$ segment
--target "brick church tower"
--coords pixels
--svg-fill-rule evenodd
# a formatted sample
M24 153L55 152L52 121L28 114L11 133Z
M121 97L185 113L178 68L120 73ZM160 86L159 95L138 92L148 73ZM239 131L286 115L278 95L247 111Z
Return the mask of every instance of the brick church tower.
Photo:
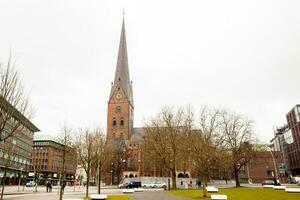
M130 80L128 64L127 51L125 29L124 17L123 20L121 33L120 40L119 49L116 68L114 82L112 83L111 90L108 103L107 124L107 138L109 141L124 140L129 140L131 136L133 129L134 107L133 103L132 84Z

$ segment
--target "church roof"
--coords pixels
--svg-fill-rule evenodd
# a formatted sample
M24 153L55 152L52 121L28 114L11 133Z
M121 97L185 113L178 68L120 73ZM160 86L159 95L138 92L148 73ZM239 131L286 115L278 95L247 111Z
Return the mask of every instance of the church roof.
M125 26L124 17L123 20L121 34L120 39L118 56L114 82L111 91L110 98L110 100L115 90L119 87L121 88L132 105L133 105L132 85L131 84L130 80L128 64L127 48L126 41Z
M145 128L141 127L139 128L133 128L132 134L130 139L137 140L139 141L145 139L143 138L145 134L144 129Z

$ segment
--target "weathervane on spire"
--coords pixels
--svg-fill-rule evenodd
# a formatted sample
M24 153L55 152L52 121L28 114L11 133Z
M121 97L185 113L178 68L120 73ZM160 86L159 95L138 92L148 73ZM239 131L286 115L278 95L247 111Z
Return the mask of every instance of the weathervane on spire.
M123 18L125 14L125 9L123 7Z

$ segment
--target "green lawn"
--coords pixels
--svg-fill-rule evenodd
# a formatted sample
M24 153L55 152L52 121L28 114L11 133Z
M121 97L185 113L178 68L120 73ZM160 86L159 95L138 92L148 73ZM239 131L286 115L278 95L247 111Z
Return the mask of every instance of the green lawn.
M281 200L299 200L300 198L300 193L288 193L283 190L277 190L262 188L232 188L228 189L220 189L218 193L216 194L226 194L229 200ZM168 191L168 195L173 195L179 197L183 197L191 199L211 199L209 198L202 198L203 195L202 190L176 190L172 191ZM210 192L209 195L211 194Z
M134 200L132 198L127 195L109 195L108 198L108 200Z

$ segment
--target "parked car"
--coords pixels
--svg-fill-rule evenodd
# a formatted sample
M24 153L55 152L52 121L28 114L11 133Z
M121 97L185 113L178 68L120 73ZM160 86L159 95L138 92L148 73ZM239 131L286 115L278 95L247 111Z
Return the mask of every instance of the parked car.
M126 184L125 188L137 188L142 187L141 182L139 181L132 181L127 185Z
M296 177L291 177L291 183L296 183L296 184L300 182L300 177L294 176Z
M273 180L264 180L262 183L262 185L280 185L280 183L275 183L275 181Z
M147 183L143 183L143 188L153 188L155 183L151 182Z
M26 183L26 187L34 187L35 186L35 182L34 181L30 181Z
M117 186L122 189L122 188L126 188L129 183L127 182L123 183L122 183Z
M167 184L166 186L166 183L162 182L157 182L159 183L154 183L153 188L166 188Z

